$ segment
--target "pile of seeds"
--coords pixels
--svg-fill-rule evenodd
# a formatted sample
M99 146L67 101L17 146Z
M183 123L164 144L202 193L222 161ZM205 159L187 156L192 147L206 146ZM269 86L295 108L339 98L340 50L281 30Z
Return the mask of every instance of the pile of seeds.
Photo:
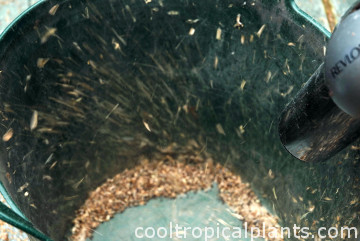
M191 191L195 191L209 189L215 181L218 185L221 199L233 209L234 215L241 220L248 223L248 230L252 227L258 227L261 231L264 223L266 225L264 237L275 240L269 236L269 232L275 233L269 227L277 227L279 235L281 230L276 217L272 216L261 204L254 192L250 189L249 184L242 182L241 178L233 173L225 167L219 164L214 165L211 157L201 162L176 161L168 155L165 159L159 162L151 162L145 159L141 164L130 170L126 170L107 181L90 194L84 205L78 211L74 223L71 239L81 241L91 237L93 230L98 227L101 223L109 220L117 213L122 212L127 208L146 204L150 199L159 197L174 198L181 194Z

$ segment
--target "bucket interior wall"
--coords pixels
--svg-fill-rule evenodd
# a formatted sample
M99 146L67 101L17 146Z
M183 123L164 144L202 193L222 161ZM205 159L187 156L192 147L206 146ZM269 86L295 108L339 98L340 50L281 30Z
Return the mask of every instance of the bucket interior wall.
M335 223L357 225L358 202L350 202L359 196L358 153L357 148L348 148L326 163L302 163L288 154L279 141L277 125L279 113L322 62L324 54L325 36L309 24L297 22L282 1L238 1L196 0L162 1L79 0L75 1L46 1L22 17L3 37L0 47L0 111L2 122L0 130L3 137L0 165L1 180L17 205L35 226L55 240L62 240L69 235L75 212L84 202L89 192L114 175L137 164L143 156L153 160L156 155L165 155L166 148L175 146L173 155L186 151L189 142L195 140L200 146L191 150L197 153L205 151L213 156L214 160L227 166L251 184L258 194L268 201L284 226L300 225L312 227L331 226ZM237 17L240 13L242 26L237 25ZM308 211L314 204L315 210Z

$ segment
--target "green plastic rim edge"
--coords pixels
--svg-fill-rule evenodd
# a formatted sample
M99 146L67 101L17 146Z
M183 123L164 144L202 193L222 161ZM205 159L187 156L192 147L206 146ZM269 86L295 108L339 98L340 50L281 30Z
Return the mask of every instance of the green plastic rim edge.
M2 182L0 180L0 192L10 207L9 208L4 204L0 202L0 219L17 228L25 232L33 237L43 241L53 241L33 226L31 222L27 220L27 219L21 211L14 202L6 190ZM23 18L26 14L47 0L41 0L36 3L27 9L11 22L4 30L0 35L0 41L2 41L3 37L15 26L19 20Z
M0 219L27 233L36 238L43 241L53 241L51 239L38 230L34 228L32 224L26 218L20 210L13 201L7 192L3 184L0 181L0 192L11 208L11 209L6 206L0 202ZM328 30L319 23L312 17L298 7L294 0L286 0L285 4L294 21L300 24L307 24L313 27L315 31L323 34L326 38L330 38L331 34ZM28 13L39 5L45 2L47 0L40 0L35 4L30 7L22 13L1 33L0 38L1 42L3 38L9 31L9 30L16 26L17 22Z
M314 28L322 33L328 38L330 38L331 34L331 32L329 31L322 25L318 22L316 20L301 9L298 6L295 2L295 0L287 0L285 4L289 11L293 13L294 20L295 20L300 23L310 23Z

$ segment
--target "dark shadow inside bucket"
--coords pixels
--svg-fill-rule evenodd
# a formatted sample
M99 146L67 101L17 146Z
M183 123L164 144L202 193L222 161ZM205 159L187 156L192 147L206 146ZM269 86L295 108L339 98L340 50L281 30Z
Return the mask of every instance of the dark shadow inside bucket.
M171 156L185 151L190 140L199 144L191 150L195 153L207 152L218 162L230 168L251 184L258 194L267 201L285 226L295 224L313 227L330 226L336 223L358 226L358 202L351 202L359 196L358 163L358 148L348 148L326 163L301 163L289 155L280 143L277 128L278 116L283 108L322 62L326 37L306 23L299 23L283 4L276 1L221 1L213 0L161 1L80 0L76 1L45 2L26 15L3 37L1 45L0 104L2 142L1 161L1 180L16 203L34 225L55 240L62 240L69 235L76 210L82 205L88 194L107 179L138 164L141 156L151 159L171 146L177 146ZM237 22L239 14L243 27Z

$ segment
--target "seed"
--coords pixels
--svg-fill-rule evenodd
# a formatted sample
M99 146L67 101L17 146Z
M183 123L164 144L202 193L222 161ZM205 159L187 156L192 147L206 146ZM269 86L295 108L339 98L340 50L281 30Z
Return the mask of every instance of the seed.
M240 87L241 91L243 91L246 84L246 81L244 80L242 80Z
M45 32L41 38L41 43L43 44L52 36L54 36L57 30L56 28L47 28L46 32Z
M21 192L30 185L29 184L29 183L26 182L25 184L20 187L19 188L17 191L17 192Z
M151 130L149 124L144 121L143 122L143 123L146 129L150 132L151 132Z
M2 140L5 142L9 141L13 136L14 133L12 128L11 128L3 135Z
M214 69L217 69L218 63L218 58L219 57L215 56L214 65Z
M256 34L260 39L261 35L263 32L266 26L265 24L261 26L261 27Z
M171 10L173 11L168 11L168 15L174 16L179 15L179 12L177 11Z
M55 15L57 10L59 6L59 4L54 5L49 11L50 16L51 15Z
M198 19L189 19L185 21L187 22L185 23L193 24L198 22L200 20Z
M38 58L37 63L37 67L40 68L44 68L44 67L49 60L49 58Z
M10 185L12 183L12 179L10 173L7 172L6 175L6 177Z
M241 28L239 27L244 27L244 26L243 22L242 24L240 20L241 16L239 13L236 18L236 22L234 26L235 27Z
M226 135L224 130L221 124L219 122L216 126L216 130L219 131L217 132L223 135Z
M221 36L222 30L219 28L218 27L216 34L216 38L217 40L221 40Z
M253 42L254 38L254 37L251 33L250 38L250 40L248 41Z
M245 42L245 36L243 34L241 37L241 44L244 44Z
M37 127L38 123L38 112L35 110L34 112L33 110L33 114L30 122L30 130L33 130Z
M194 35L195 31L195 29L194 28L190 28L189 33L189 35L192 35L190 36Z

